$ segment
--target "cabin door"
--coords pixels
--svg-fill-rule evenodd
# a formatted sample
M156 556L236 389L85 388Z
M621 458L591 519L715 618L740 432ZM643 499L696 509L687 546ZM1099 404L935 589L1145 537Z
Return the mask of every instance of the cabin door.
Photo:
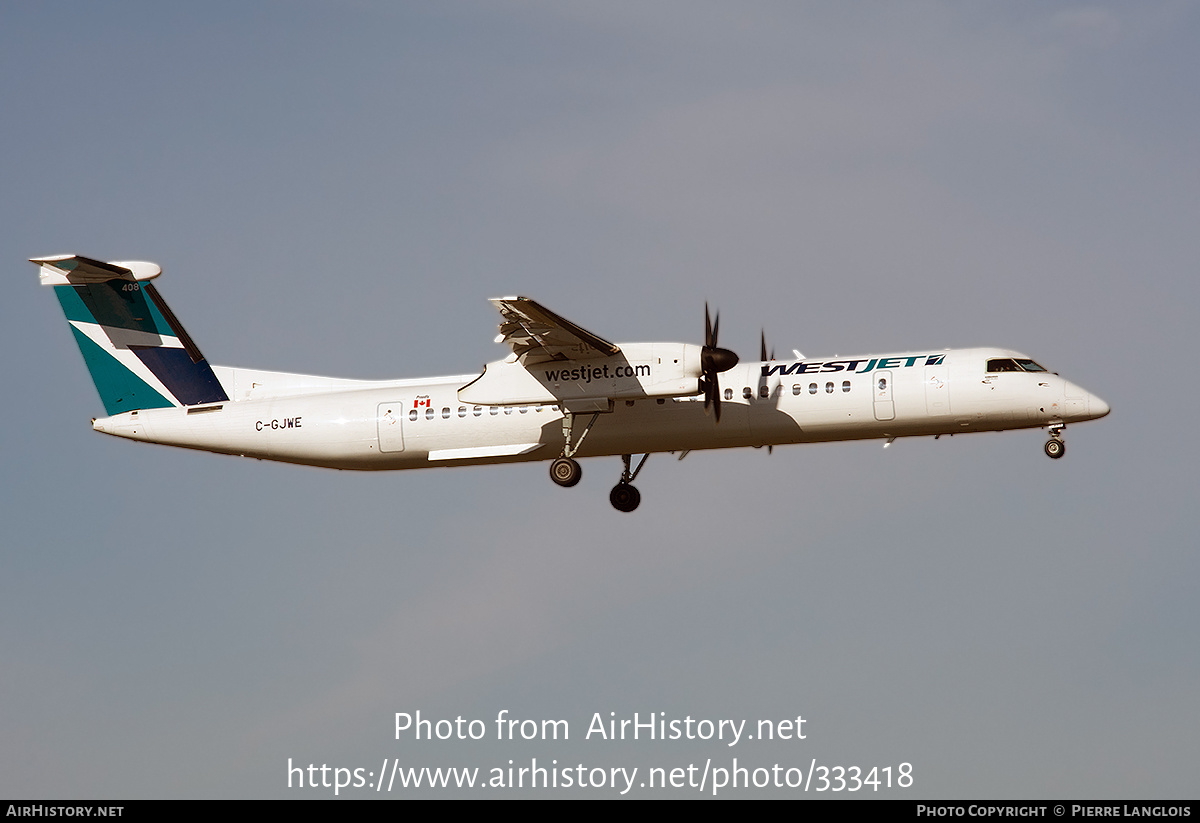
M377 427L380 453L399 452L404 450L404 446L402 430L402 420L404 409L404 404L401 400L396 402L379 404L377 408Z
M942 364L938 366L926 366L925 371L925 390L927 409L927 414L934 417L950 414L948 383L948 368Z
M895 414L892 390L892 376L890 371L880 371L874 373L874 413L877 420L882 421L889 421L895 419Z

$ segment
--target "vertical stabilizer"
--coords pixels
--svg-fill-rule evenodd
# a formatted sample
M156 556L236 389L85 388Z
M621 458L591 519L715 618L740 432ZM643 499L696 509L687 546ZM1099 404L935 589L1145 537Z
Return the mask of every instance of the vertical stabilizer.
M150 281L162 272L157 265L141 261L109 263L74 255L31 259L40 266L41 282L54 288L108 415L140 409L190 405L228 400L227 395L205 359Z

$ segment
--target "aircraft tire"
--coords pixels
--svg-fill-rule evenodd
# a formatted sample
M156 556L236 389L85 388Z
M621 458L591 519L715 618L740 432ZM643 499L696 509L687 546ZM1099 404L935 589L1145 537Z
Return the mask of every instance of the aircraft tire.
M618 510L624 512L632 512L639 506L641 497L640 493L633 485L623 482L614 486L610 493L610 503Z
M1047 456L1053 459L1060 459L1065 453L1065 444L1062 440L1055 438L1048 439L1044 446L1044 450Z
M570 458L564 458L560 457L552 462L550 469L551 479L557 484L563 487L572 487L578 484L581 478L582 471L578 462Z

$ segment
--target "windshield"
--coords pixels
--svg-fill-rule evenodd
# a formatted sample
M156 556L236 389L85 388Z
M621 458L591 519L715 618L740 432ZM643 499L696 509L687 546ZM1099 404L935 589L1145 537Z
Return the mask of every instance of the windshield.
M1029 359L1017 359L1016 362L1024 371L1031 372L1044 372L1048 371L1044 367Z
M1032 360L1028 359L1002 358L994 358L987 361L987 372L991 373L998 372L1046 372L1047 370Z

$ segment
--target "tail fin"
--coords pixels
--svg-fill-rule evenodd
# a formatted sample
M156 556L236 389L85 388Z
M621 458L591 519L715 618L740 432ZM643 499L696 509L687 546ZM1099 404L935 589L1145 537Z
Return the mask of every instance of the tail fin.
M40 282L54 288L108 415L139 409L189 405L228 400L227 394L205 359L150 281L162 272L155 263L139 262L107 263L71 254L30 260L41 267Z

